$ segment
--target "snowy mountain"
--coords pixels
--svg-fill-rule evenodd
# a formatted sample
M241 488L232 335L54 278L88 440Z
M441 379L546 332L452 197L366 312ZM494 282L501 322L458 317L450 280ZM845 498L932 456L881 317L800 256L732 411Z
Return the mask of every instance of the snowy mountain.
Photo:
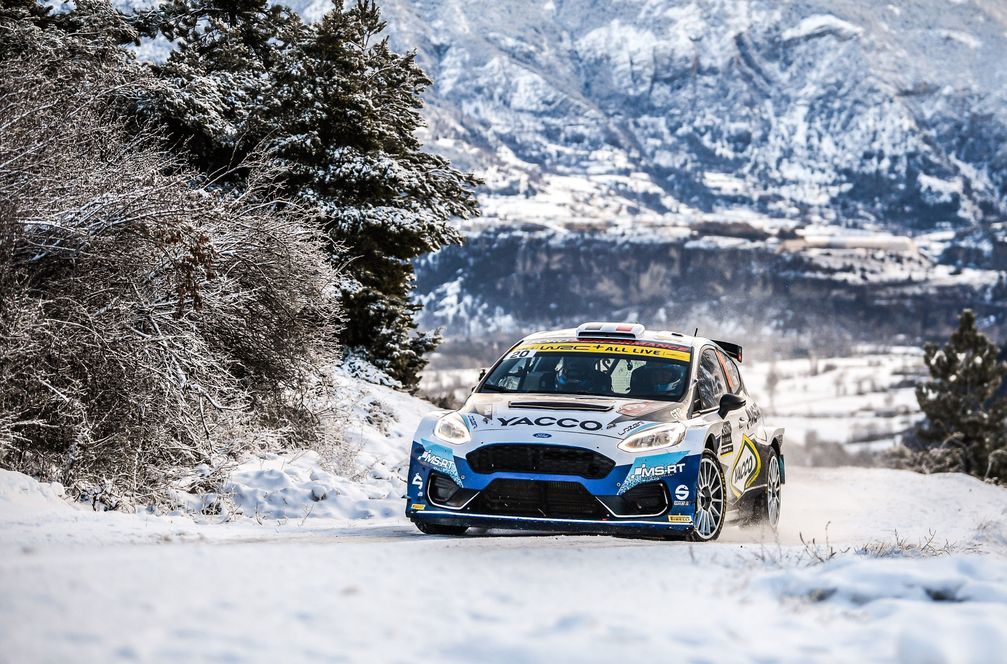
M897 337L909 342L940 333L963 305L980 307L994 325L1004 321L1002 273L1007 267L1003 223L1007 212L1007 72L993 64L1007 60L1007 7L1000 3L927 0L911 6L868 2L680 2L675 0L507 2L388 0L382 4L395 46L413 49L435 83L427 95L430 145L486 178L480 197L486 219L469 227L469 244L420 261L418 288L427 327L444 326L455 339L594 317L627 317L684 327L712 322L739 330L876 340Z
M395 46L414 49L435 84L428 95L430 132L437 149L486 177L482 201L487 218L517 221L594 222L744 218L778 226L820 221L841 225L876 226L899 231L947 227L959 229L1004 218L1007 204L1007 71L995 64L1007 60L1007 6L995 0L960 1L922 0L909 6L860 0L794 2L717 0L632 0L616 3L599 0L512 0L490 3L479 0L386 0L381 3ZM308 17L321 8L317 4L301 7Z

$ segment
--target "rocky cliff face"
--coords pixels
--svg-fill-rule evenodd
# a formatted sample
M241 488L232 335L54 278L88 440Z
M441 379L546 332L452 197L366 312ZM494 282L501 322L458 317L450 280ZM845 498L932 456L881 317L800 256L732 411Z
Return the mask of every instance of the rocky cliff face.
M838 246L810 246L805 242L754 241L736 238L660 239L602 233L565 233L509 229L478 233L462 247L445 250L419 263L417 289L424 304L424 325L443 327L451 339L500 339L517 337L528 330L562 326L593 319L637 320L649 325L692 333L694 326L717 338L738 339L747 344L829 349L821 352L841 352L852 343L911 344L945 334L963 305L973 306L995 329L1003 324L1007 305L1007 288L1000 274L936 265L912 246L886 251Z

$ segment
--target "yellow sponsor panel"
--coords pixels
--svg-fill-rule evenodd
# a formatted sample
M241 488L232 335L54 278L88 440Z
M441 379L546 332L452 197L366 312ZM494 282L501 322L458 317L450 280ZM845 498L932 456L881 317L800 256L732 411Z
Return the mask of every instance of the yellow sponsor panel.
M686 351L643 345L635 345L612 343L552 342L550 343L535 343L523 345L514 350L515 354L523 350L528 350L539 352L585 353L598 354L618 354L642 357L650 357L689 361L690 353Z
M668 515L668 520L670 523L681 524L691 524L693 520L692 516L688 515Z
M420 511L425 509L425 505L423 504L411 504L411 509L415 510Z

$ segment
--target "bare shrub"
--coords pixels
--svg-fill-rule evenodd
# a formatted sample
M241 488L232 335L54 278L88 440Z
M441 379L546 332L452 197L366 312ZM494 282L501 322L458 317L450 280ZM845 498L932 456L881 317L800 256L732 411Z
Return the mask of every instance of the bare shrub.
M958 553L975 553L980 549L976 546L971 544L955 544L946 540L942 543L936 542L936 532L930 529L928 536L915 541L909 540L895 531L891 540L876 540L856 548L856 554L878 558L901 557L933 557Z
M318 362L334 357L333 336L340 317L334 289L339 275L327 258L319 237L299 222L296 208L273 201L269 174L254 164L243 164L259 175L241 195L221 191L184 169L146 133L127 132L110 99L119 83L96 72L70 86L26 60L0 64L0 466L58 482L113 507L124 499L155 499L188 468L203 464L215 469L248 444L320 443L319 411L330 399Z

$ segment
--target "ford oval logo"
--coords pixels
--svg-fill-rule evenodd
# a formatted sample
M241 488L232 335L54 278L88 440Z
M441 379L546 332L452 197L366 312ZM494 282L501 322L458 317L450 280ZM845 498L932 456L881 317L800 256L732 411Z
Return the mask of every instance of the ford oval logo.
M545 433L536 433L535 432L534 437L539 438L551 438L553 434Z

